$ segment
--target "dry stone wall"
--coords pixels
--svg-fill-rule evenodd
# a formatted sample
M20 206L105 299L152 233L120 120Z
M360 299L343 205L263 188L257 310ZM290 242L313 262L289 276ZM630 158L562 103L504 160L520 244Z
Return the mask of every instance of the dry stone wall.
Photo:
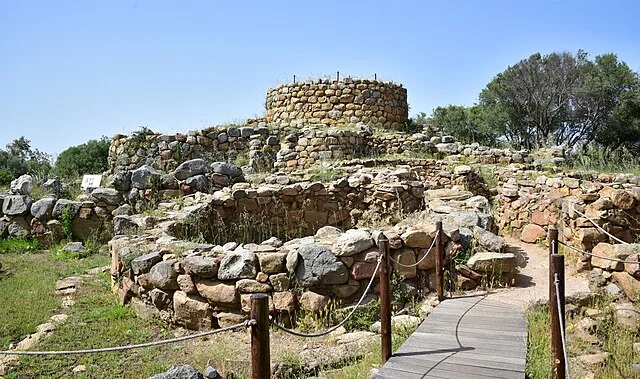
M364 79L355 79L347 78L341 81L317 80L287 84L268 90L266 101L266 122L278 125L295 126L299 127L312 124L321 124L327 126L333 126L362 123L392 129L399 129L408 118L407 90L400 85L389 82L382 82Z

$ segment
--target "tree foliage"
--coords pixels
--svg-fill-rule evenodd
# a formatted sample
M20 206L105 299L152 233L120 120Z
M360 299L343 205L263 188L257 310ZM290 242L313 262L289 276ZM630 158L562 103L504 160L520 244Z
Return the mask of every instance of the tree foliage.
M24 174L30 174L40 179L46 177L49 173L51 169L50 159L49 155L31 147L31 141L23 137L14 140L6 146L6 150L0 149L0 185L7 185L12 180Z
M490 112L490 107L484 107L476 105L469 107L454 105L450 105L446 107L437 107L433 112L429 120L429 125L437 131L445 134L454 136L460 142L469 144L476 142L483 145L494 146L501 134L503 124L499 117L499 112Z
M107 160L110 141L104 136L98 140L90 140L83 144L71 147L62 152L58 157L55 164L54 171L57 176L67 179L72 179L87 174L95 174L104 172L107 168Z

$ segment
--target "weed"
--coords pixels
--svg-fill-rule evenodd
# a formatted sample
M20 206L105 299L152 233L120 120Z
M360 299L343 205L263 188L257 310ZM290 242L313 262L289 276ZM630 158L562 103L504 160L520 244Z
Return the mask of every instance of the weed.
M61 224L64 233L67 239L71 240L73 236L72 228L72 224L74 216L73 211L73 207L70 203L64 207L64 208L60 216Z
M528 342L526 364L526 372L527 378L536 379L551 378L551 339L549 326L550 324L550 316L548 307L544 306L542 307L534 307L528 310L525 315L528 327Z
M40 251L42 247L39 240L23 237L11 237L13 238L0 239L0 254L11 254L34 253Z

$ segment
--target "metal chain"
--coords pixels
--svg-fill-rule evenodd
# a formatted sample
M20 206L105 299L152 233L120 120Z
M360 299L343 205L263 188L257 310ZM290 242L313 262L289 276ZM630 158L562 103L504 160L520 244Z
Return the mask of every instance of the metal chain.
M382 255L378 259L377 265L375 271L370 280L365 290L357 304L353 308L349 314L338 324L322 332L318 333L303 333L294 331L276 323L270 315L271 324L277 328L285 332L296 336L308 338L319 337L324 336L334 331L343 325L352 317L355 312L361 305L369 291L376 277L380 267L382 260Z
M56 351L16 351L12 350L6 351L0 351L0 355L62 355L85 354L109 352L120 351L141 348L161 345L179 342L233 330L241 328L245 328L256 324L256 320L247 320L247 321L227 327L200 333L186 336L140 344L135 344L122 346L103 348L80 350Z
M589 221L597 228L606 234L611 238L623 244L628 245L629 243L624 241L613 235L607 231L599 225L592 219L576 209L576 204L572 203L573 210L577 213L583 217L584 217Z
M407 265L400 263L398 260L391 258L391 261L396 265L406 268L412 268L417 266L425 260L428 255L434 247L440 232L441 231L437 231L435 236L430 247L423 257L417 262L415 264Z
M635 263L633 262L626 262L628 261L608 257L595 254L585 251L569 245L561 241L558 241L559 244L566 247L571 250L575 251L582 254L598 258L605 260L621 263Z
M570 367L569 364L565 334L565 329L560 298L559 281L557 272L554 275L554 282L556 294L557 307L558 311L558 317L560 325L560 330L563 347L563 352L566 370L566 372L568 379L571 379Z

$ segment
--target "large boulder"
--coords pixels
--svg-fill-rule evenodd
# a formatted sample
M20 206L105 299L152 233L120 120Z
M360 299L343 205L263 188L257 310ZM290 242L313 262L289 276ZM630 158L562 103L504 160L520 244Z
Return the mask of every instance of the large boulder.
M295 268L295 272L296 278L299 284L304 287L310 287L319 284L343 284L348 282L349 277L347 267L325 246L317 244L307 244L299 247L297 251L298 259Z
M93 197L99 202L103 202L107 205L118 206L122 201L122 196L117 190L112 188L98 187L91 192L92 197Z
M41 190L50 195L52 195L57 198L61 196L62 190L62 183L57 179L49 179L40 185Z
M162 256L159 251L155 251L135 258L131 261L131 267L134 274L137 275L148 272L154 265L162 261Z
M521 241L528 243L535 243L539 240L545 238L547 232L541 226L534 224L529 224L524 227L520 236Z
M635 199L630 193L625 190L620 189L616 189L611 191L610 196L611 200L616 207L626 210L632 209L634 207Z
M503 238L492 233L477 226L473 228L476 236L478 244L483 248L490 252L501 252L505 246L505 242Z
M184 180L188 178L193 176L205 174L207 169L206 162L204 159L193 159L184 162L177 167L174 172L175 178L179 180Z
M131 216L119 215L114 217L113 221L114 227L114 235L124 235L137 232L140 226L136 220Z
M148 165L144 165L139 168L131 172L131 187L139 189L149 189L153 187L155 182L159 183L161 179L162 173Z
M288 253L284 252L269 252L265 253L259 253L257 254L260 264L261 271L267 274L272 274L281 273L286 271L286 260Z
M401 237L405 246L413 248L428 248L432 245L433 240L429 234L422 230L407 230Z
M472 270L485 272L498 273L506 273L513 272L516 268L517 263L515 255L511 253L480 252L475 254L468 260L467 264Z
M131 187L131 171L121 171L113 174L113 175L110 179L109 184L115 189L119 191L124 192L129 191Z
M234 280L246 278L253 279L255 278L258 272L258 266L259 264L258 259L255 253L242 249L227 253L220 263L220 266L218 272L218 278L221 280Z
M592 249L592 253L603 258L601 258L594 256L591 259L591 265L602 269L620 271L624 270L624 263L618 261L623 261L628 257L640 253L640 244L619 244L599 243Z
M627 296L631 301L636 301L640 300L640 281L636 279L632 276L625 272L613 272L612 275L613 280L620 286Z
M75 218L78 214L82 203L77 201L73 201L66 199L58 199L55 204L52 211L52 216L55 218L61 218L63 214L67 215L71 218Z
M56 198L44 198L34 202L31 206L31 215L36 218L42 221L45 221L51 218L52 214L53 208L56 202Z
M351 256L357 254L374 246L374 242L372 236L368 231L360 229L349 229L335 241L334 248L334 254L337 256Z
M33 179L29 174L25 174L12 181L11 180L9 191L12 194L30 196L33 188Z
M174 265L177 261L169 260L155 264L150 270L150 280L153 285L158 288L164 290L174 290L179 289L177 281L178 273L175 269Z
M191 188L192 192L209 192L210 187L209 185L209 181L205 175L197 175L195 176L189 177L185 180L185 184Z
M2 206L2 212L6 215L10 216L27 215L29 211L32 204L32 200L29 196L25 195L10 195L5 197Z
M190 329L199 330L207 330L212 328L213 324L212 319L211 306L201 297L194 295L189 295L182 291L176 291L173 296L174 318L177 323L181 324ZM181 375L179 378L183 378Z
M191 256L184 259L182 263L186 273L197 276L203 278L216 278L218 271L218 264L216 259L209 257L195 256Z
M10 237L16 237L20 238L29 236L31 233L30 227L25 218L23 217L15 217L8 223L7 228L7 232Z
M242 169L234 164L226 162L214 162L211 166L213 172L231 177L232 178L239 177L243 175Z
M208 300L211 304L220 306L231 307L237 306L239 303L239 297L237 288L233 283L229 284L218 281L207 279L202 279L196 278L195 285L197 290L201 296Z

